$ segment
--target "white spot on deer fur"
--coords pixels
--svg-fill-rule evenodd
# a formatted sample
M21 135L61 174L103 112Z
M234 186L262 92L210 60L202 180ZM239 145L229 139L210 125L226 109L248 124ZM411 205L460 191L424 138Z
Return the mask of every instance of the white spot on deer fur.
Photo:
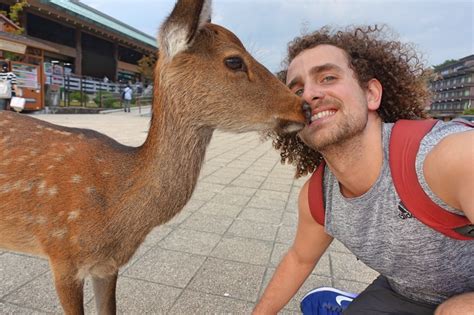
M1 141L0 139L0 144L4 144L8 142L9 142L9 141L11 137L9 136L5 136Z
M12 161L12 159L5 159L7 160L2 160L4 161L0 162L0 165L4 166L8 166Z
M79 134L77 137L80 139L84 139L85 137L83 134Z
M38 216L36 219L36 223L39 224L45 224L47 221L45 217L43 216Z
M0 193L9 193L13 188L13 184L11 183L6 183L1 186L0 187Z
M75 183L76 184L81 182L82 178L81 176L76 174L75 176L74 174L71 178L71 183Z
M58 191L58 188L55 186L54 186L50 188L49 187L48 192L49 196L53 196L57 195Z
M60 230L56 230L52 232L51 236L55 238L63 239L64 237L67 233L67 229L58 229Z
M76 220L79 216L79 210L77 210L69 212L67 220L70 221Z
M57 134L60 134L65 136L69 136L72 134L69 132L58 130L54 130L53 132Z
M57 155L54 159L55 161L60 162L64 160L64 155Z
M22 192L27 192L31 191L34 185L34 183L30 181L31 182L27 182L23 187Z
M38 150L34 149L33 148L30 152L30 156L34 156L38 155Z
M37 193L40 197L41 196L45 193L46 189L46 181L44 180L42 180L38 186L38 190Z
M66 153L70 154L71 153L75 151L75 148L72 146L68 146L66 149Z
M13 133L14 132L18 130L15 128L9 128L9 131Z
M53 165L51 165L47 167L47 170L50 170L54 168L56 166Z
M90 194L96 191L97 190L93 187L90 186L86 188L86 192L89 194Z

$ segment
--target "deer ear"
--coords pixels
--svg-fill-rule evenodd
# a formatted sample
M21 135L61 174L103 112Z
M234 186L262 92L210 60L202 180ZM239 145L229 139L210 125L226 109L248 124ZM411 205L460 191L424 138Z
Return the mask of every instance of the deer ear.
M159 48L164 57L169 60L179 53L189 48L192 44L198 32L211 18L211 0L179 0L176 4L172 12L160 28L159 37Z

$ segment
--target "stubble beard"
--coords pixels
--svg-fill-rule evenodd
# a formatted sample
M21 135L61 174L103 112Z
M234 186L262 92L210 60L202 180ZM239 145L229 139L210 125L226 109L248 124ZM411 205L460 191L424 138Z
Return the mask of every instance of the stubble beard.
M321 134L318 134L318 130L314 130L313 133L306 134L302 133L299 135L302 141L316 151L321 152L324 156L324 152L328 151L332 151L336 148L352 144L356 145L357 141L353 141L357 136L363 133L367 125L368 119L368 112L365 106L366 110L357 115L349 115L345 113L341 116L342 112L337 112L340 116L338 122L328 130L321 131Z

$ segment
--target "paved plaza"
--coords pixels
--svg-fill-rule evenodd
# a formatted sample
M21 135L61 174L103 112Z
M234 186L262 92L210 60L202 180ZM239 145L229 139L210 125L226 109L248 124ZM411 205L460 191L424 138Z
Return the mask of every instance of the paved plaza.
M262 142L256 133L234 134L215 132L209 148L197 187L192 198L183 211L168 223L153 230L128 264L121 268L117 291L118 313L123 314L249 314L271 277L280 259L291 244L296 228L298 191L307 178L295 180L293 167L280 164L278 153L271 146L270 141ZM0 250L0 314L61 314L62 310L57 299L47 261L33 256ZM341 243L335 241L296 296L281 314L299 314L299 299L308 291L317 286L334 286L344 290L359 292L376 277L376 273L357 260ZM131 114L120 112L92 115L34 115L37 118L62 125L93 129L100 131L122 143L137 147L146 139L150 118L145 109L140 114L134 109ZM87 281L85 289L86 314L95 314L91 282Z

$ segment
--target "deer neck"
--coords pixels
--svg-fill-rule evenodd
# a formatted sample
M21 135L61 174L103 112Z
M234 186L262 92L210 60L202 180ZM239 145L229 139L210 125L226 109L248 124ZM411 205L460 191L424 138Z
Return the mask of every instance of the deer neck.
M212 137L213 129L196 127L192 122L192 117L180 117L172 112L164 111L162 105L166 100L156 97L148 136L144 144L139 151L138 165L134 168L137 174L136 178L142 192L140 197L147 203L144 207L154 215L149 215L150 223L155 226L169 220L181 210L190 198L197 182L204 159L206 149ZM175 108L181 104L170 104Z

